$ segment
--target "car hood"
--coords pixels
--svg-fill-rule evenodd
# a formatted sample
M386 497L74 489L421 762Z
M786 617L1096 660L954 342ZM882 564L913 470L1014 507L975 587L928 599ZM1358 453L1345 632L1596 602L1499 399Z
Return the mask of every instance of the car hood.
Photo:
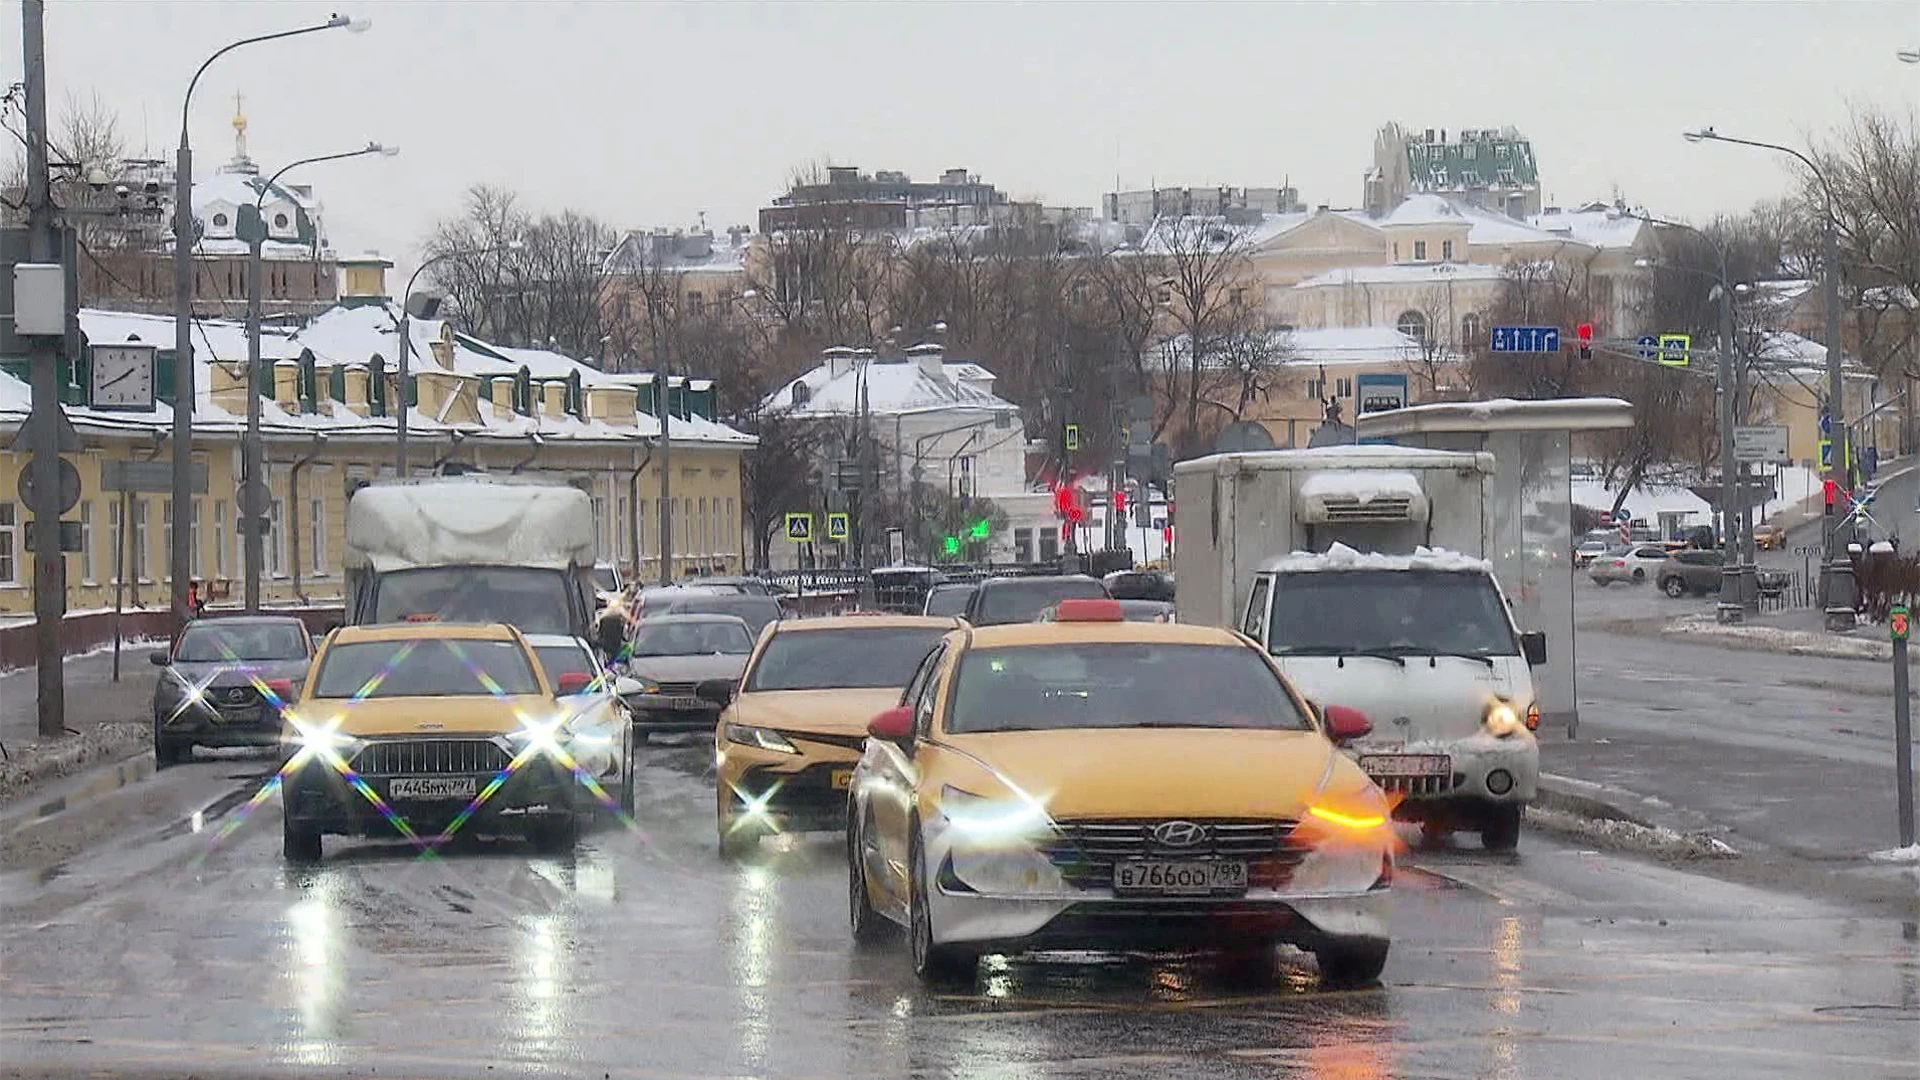
M1517 656L1496 656L1492 667L1470 658L1408 656L1404 666L1372 657L1282 656L1275 659L1300 693L1322 705L1342 705L1359 710L1372 722L1373 733L1361 742L1370 747L1469 738L1481 733L1483 715L1494 698L1507 701L1523 713L1534 697L1530 672Z
M701 654L703 655L660 657L652 656L631 658L628 662L628 671L634 676L655 681L694 682L710 679L738 679L742 674L748 659L747 654Z
M729 719L736 723L785 731L864 737L869 723L876 714L898 704L902 690L895 688L867 689L841 689L751 692L741 695L734 704Z
M457 734L498 735L518 731L530 720L537 722L563 712L551 699L536 695L495 697L464 695L440 697L390 697L359 699L303 699L294 710L304 723L332 726L334 717L339 717L337 732L358 737L425 735L436 736Z
M197 662L176 662L169 666L180 678L197 685L204 684L209 687L222 687L250 685L255 680L266 681L280 679L299 680L305 677L310 662L303 658L296 660L233 661Z
M1148 730L1011 732L950 737L948 745L1003 780L1041 801L1054 819L1173 817L1218 818L1297 818L1339 763L1331 743L1316 731L1251 731L1243 729Z

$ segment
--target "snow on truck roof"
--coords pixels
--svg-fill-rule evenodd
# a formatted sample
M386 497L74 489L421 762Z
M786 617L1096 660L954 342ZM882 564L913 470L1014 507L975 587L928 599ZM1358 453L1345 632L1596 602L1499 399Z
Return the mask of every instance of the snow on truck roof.
M1336 541L1325 553L1297 552L1271 559L1260 567L1261 571L1289 573L1362 570L1400 571L1417 570L1492 573L1491 563L1484 559L1445 549L1417 547L1411 555L1364 553Z
M1241 470L1308 470L1345 467L1360 469L1400 468L1410 469L1465 468L1491 474L1495 469L1492 455L1484 452L1440 450L1384 444L1352 444L1313 448L1216 454L1177 463L1175 473L1212 472L1229 463Z
M596 560L591 500L586 493L568 485L514 478L462 477L373 483L354 493L347 507L346 566L369 566L380 572L416 567L456 565L510 565L558 569L592 565Z
M1425 495L1418 477L1413 472L1385 469L1343 469L1312 472L1301 482L1300 495L1306 498L1342 497L1364 504L1382 498L1419 498Z

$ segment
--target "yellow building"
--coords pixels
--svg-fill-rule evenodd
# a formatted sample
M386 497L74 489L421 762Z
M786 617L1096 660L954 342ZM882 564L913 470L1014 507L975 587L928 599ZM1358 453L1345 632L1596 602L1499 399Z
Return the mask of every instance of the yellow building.
M410 474L422 476L449 466L553 476L586 488L593 498L603 560L657 578L660 478L654 377L608 374L555 353L493 346L458 333L443 320L410 320ZM269 605L339 598L346 494L360 480L393 475L398 404L398 312L385 298L382 269L349 277L349 299L295 331L273 330L263 338L262 427L272 499L262 587ZM68 413L81 445L69 456L81 478L81 499L63 518L79 525L82 549L67 556L68 610L111 608L120 581L128 607L168 605L171 499L163 493L105 491L102 473L120 468L107 462L169 462L171 349L157 358L160 401L132 412L84 406L87 364L68 374ZM190 516L194 574L216 601L239 598L244 571L236 494L247 401L244 327L205 319L196 325L195 463L207 474ZM675 574L739 571L744 564L742 458L754 439L713 420L714 388L709 380L674 378L669 389ZM28 454L0 451L0 617L31 613L31 559L24 534L29 511L14 494ZM165 316L83 310L81 327L89 345L172 342L174 326ZM10 444L31 404L22 364L0 369L0 438Z

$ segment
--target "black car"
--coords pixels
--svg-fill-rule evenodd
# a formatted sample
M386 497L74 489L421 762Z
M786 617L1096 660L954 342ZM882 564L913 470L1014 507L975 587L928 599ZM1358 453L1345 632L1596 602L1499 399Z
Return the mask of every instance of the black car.
M977 586L972 582L943 582L934 585L928 590L921 614L932 616L960 616L965 614L969 602Z
M1000 577L982 582L971 596L964 617L975 626L1030 622L1038 620L1047 609L1062 599L1079 598L1111 598L1101 580L1083 575L1056 576Z
M683 595L673 597L664 610L669 614L715 614L736 616L747 624L750 634L757 640L760 633L768 624L783 617L783 610L777 599L771 596L742 593L704 593L690 589Z
M232 616L197 620L187 626L171 649L151 653L151 663L163 667L152 701L153 744L157 765L162 767L190 760L193 746L276 746L281 732L281 709L305 678L314 651L312 638L300 619L286 616Z
M1162 571L1140 570L1126 570L1107 575L1103 581L1114 599L1156 601L1170 603L1176 598L1172 574Z

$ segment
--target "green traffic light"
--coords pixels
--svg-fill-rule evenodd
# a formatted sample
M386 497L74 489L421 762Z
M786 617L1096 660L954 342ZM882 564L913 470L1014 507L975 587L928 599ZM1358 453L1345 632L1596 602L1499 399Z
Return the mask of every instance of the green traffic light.
M944 538L944 552L949 555L954 555L958 554L960 547L958 538L954 536L948 536Z
M989 522L983 519L973 524L970 533L972 539L979 540L985 540L989 538L990 534L990 527Z

